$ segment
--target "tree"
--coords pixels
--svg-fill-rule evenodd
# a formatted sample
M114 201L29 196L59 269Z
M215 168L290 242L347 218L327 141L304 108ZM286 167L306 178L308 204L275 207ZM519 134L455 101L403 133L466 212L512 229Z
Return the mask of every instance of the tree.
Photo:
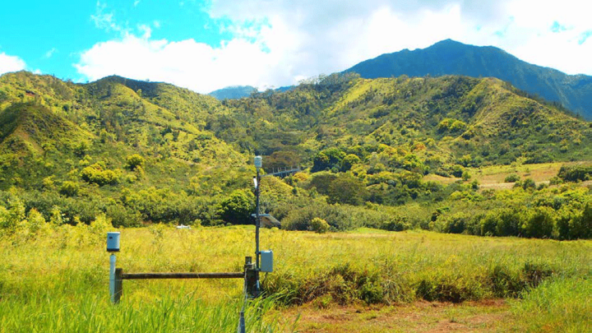
M537 207L526 223L524 229L526 237L541 238L551 238L554 234L555 225L555 221L552 214L553 210L548 207Z
M144 158L138 154L133 154L135 155L128 156L126 160L126 164L125 167L132 171L136 169L138 166L143 167L145 162Z
M334 167L339 165L346 155L344 152L337 148L329 148L318 153L314 158L314 164L311 170L312 172L316 172L331 169Z
M345 157L341 162L341 171L345 171L343 172L349 171L352 167L354 165L360 163L360 158L357 156L353 154L350 154L346 156Z
M77 182L69 181L64 181L62 185L59 190L60 194L70 197L73 197L78 195L79 190L79 186Z
M364 183L358 179L349 174L341 174L339 177L330 183L328 194L330 203L338 203L355 205L359 205L363 204L367 193Z
M242 190L235 190L226 199L221 202L218 210L220 218L227 222L234 224L249 224L251 215L254 211L254 196L250 191Z

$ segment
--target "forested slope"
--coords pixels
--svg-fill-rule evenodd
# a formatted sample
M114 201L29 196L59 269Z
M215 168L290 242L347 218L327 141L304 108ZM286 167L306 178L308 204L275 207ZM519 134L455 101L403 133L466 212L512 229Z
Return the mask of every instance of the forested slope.
M575 224L589 201L579 188L558 193L520 180L514 193L503 196L479 190L479 183L472 180L471 170L490 165L592 160L592 130L589 124L554 104L531 98L525 93L498 79L455 76L415 78L363 79L353 74L333 75L302 84L289 91L257 93L248 98L221 101L164 83L142 82L113 76L83 86L51 77L21 72L0 76L0 204L0 221L39 210L45 219L59 219L68 223L89 222L104 213L118 225L137 225L147 222L172 222L189 224L248 223L253 201L250 180L254 172L250 161L255 154L264 155L265 170L299 166L303 171L282 180L271 177L265 179L263 209L284 220L287 228L308 229L313 218L320 218L336 231L364 225L396 230L417 227L451 232L458 231L454 217L469 203L474 213L462 224L461 232L541 236L525 232L532 215L517 217L525 222L510 232L481 229L484 213L496 209L517 209L526 203L543 203L560 194L578 198L569 202ZM553 237L574 238L569 228L561 234L556 220L562 205L556 204L551 212ZM439 182L423 180L428 175L437 175L451 181Z

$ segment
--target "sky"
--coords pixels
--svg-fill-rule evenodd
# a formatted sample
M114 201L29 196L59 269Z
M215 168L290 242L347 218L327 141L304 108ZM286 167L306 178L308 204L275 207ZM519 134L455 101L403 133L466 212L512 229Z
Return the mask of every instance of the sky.
M468 44L496 46L530 63L555 68L569 74L592 74L592 0L363 0L102 0L97 2L85 0L30 0L25 2L3 1L0 12L0 73L24 70L84 83L114 74L134 79L167 82L202 93L233 85L250 85L263 89L292 85L304 79L344 70L359 62L387 53L408 49L424 48L444 39L451 39Z

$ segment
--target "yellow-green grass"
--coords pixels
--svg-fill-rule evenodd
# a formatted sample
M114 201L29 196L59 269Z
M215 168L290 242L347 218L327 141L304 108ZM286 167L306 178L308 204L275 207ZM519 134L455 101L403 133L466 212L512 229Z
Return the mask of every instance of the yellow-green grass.
M366 304L361 298L340 298L338 286L347 287L347 276L342 277L342 285L336 285L338 272L354 272L358 274L375 273L383 292L389 294L378 300L380 304L406 304L432 294L418 292L422 283L435 287L452 286L459 289L467 300L482 300L500 297L488 284L496 267L501 267L511 274L522 274L525 264L549 268L553 273L543 281L570 279L586 282L592 275L592 241L559 242L547 240L477 237L414 231L402 232L375 232L367 228L358 232L321 234L266 229L261 232L262 249L273 249L275 258L275 272L263 277L263 286L277 293L271 297L282 312L286 305L297 303L287 296L310 300L315 305L343 303ZM120 306L110 306L108 298L108 279L109 257L105 250L105 229L81 227L57 227L31 240L22 235L1 238L0 246L0 332L92 331L161 332L222 332L235 331L241 302L242 280L185 280L124 281L124 293ZM254 253L254 229L250 227L208 228L185 230L154 226L150 228L121 230L121 251L118 255L118 266L126 272L226 272L241 271L246 256ZM272 307L271 302L249 307L248 324L254 332L289 330L289 323L276 322L277 315L268 316L262 322L256 310ZM515 320L529 327L528 307L522 308L518 302ZM552 314L558 323L570 316L558 311ZM556 304L572 307L577 304L560 297ZM312 290L312 281L329 282L333 284L319 284ZM541 298L557 296L551 290ZM527 286L518 296L531 289ZM584 309L591 310L588 302Z
M529 178L533 180L537 183L549 183L550 179L556 176L563 165L572 165L580 163L588 163L586 162L555 162L553 163L527 164L497 165L475 168L466 168L471 176L469 181L476 180L479 182L482 189L508 189L513 187L514 183L505 182L505 178L510 175L517 174L521 180ZM449 184L462 179L460 178L448 177L444 177L437 175L429 174L422 179L425 181L433 181L444 184ZM583 182L582 185L585 186L589 185L589 182Z
M570 163L559 162L554 163L527 164L511 165L499 165L480 168L469 168L469 173L482 184L495 184L504 183L505 177L512 174L517 174L522 179L530 178L537 182L549 181L552 177L556 176L561 166Z

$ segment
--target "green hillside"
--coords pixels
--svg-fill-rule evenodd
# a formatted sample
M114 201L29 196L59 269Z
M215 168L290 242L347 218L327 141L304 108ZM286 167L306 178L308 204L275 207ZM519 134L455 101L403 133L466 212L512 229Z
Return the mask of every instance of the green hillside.
M297 166L304 170L284 179L264 178L263 209L282 220L287 229L313 229L325 225L332 230L346 230L362 226L396 230L419 228L448 232L564 238L590 237L582 228L590 200L580 185L568 185L560 191L519 177L514 189L495 192L481 190L475 174L485 167L592 160L592 129L589 124L551 103L529 98L527 94L498 79L455 76L416 78L363 79L353 74L328 76L285 92L257 93L248 98L221 101L164 83L143 82L112 76L83 86L51 77L21 72L0 76L0 221L36 209L46 218L73 223L90 222L103 213L117 225L137 225L154 222L214 225L222 223L248 223L253 201L251 180L255 169L249 164L254 154L263 154L265 171ZM541 234L531 224L540 222L540 213L552 219L552 227ZM498 228L508 216L519 226ZM577 169L579 180L587 180L588 172ZM555 183L572 180L559 173ZM482 227L488 218L493 227ZM524 212L524 204L533 208Z
M508 164L518 160L527 163L537 163L553 161L583 160L591 158L589 146L592 132L587 123L571 116L549 103L529 99L526 94L499 80L449 76L437 78L410 78L403 76L396 79L361 79L351 76L333 76L316 85L302 85L287 93L259 94L249 99L226 101L222 103L234 112L231 120L220 126L215 121L228 116L218 117L207 126L226 142L240 141L242 151L254 150L265 155L292 153L291 160L310 166L315 154L323 149L337 147L348 153L353 153L363 160L380 149L382 145L397 149L401 153L415 153L423 162L439 160L429 172L436 172L451 164L462 164L476 166L496 164Z
M538 95L548 100L557 102L588 119L592 119L592 77L584 75L568 75L554 69L537 66L523 61L495 47L479 47L471 45L467 45L451 40L444 40L424 49L408 50L383 55L360 63L345 71L358 73L365 78L397 77L403 75L415 77L451 75L464 75L474 77L494 77L509 82L513 85L533 95Z
M212 96L219 100L230 99L237 99L247 97L249 97L252 93L257 91L256 87L248 86L231 86L233 87L228 87L216 90L209 93L208 95Z

